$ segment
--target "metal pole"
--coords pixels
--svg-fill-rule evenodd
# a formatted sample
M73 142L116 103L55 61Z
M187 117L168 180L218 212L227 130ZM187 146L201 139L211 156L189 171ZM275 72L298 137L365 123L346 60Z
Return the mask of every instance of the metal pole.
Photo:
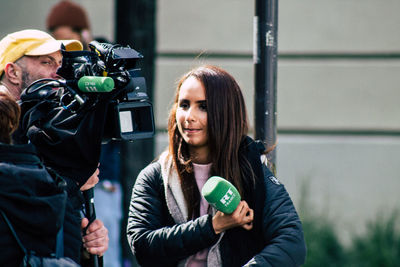
M156 21L156 0L116 0L116 23L115 27L116 37L116 43L124 45L129 45L144 56L138 63L146 80L147 90L150 100L153 100L153 84L155 67ZM123 190L123 206L124 214L122 226L122 249L123 257L127 259L123 266L139 266L131 252L129 245L126 239L126 226L132 188L139 172L150 162L154 159L154 151L155 141L152 137L151 139L143 139L132 142L123 142L121 149L122 166L121 171L121 183Z
M266 142L269 148L276 144L277 127L276 126L276 102L277 91L276 87L277 81L277 33L278 11L278 0L256 0L255 8L254 27L254 42L253 61L255 69L255 138ZM276 151L272 150L268 155L270 167L275 174L276 171Z

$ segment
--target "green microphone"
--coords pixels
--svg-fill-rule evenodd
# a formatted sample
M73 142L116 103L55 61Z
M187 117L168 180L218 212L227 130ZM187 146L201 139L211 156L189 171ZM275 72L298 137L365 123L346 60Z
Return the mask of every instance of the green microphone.
M218 176L211 176L204 185L202 189L202 194L209 204L218 210L226 214L230 214L234 212L241 200L241 197L237 189L228 181Z
M92 93L103 93L112 91L114 88L114 80L110 77L90 76L82 76L78 81L78 88L83 92Z

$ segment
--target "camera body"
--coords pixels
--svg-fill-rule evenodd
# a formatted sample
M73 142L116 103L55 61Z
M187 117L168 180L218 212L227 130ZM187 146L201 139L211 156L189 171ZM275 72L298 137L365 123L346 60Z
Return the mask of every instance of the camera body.
M72 51L70 52L63 50L63 60L61 68L58 70L58 74L64 78L71 89L85 101L92 101L100 97L108 99L108 107L105 117L105 123L103 135L103 141L107 141L111 139L132 141L136 139L149 138L154 135L154 123L153 108L148 96L147 91L145 78L142 76L140 68L137 68L137 61L144 57L139 53L128 46L126 47L93 41L89 45L90 51ZM83 77L89 77L111 77L114 83L114 89L109 92L105 92L95 85L82 91L81 86L78 86L78 81Z

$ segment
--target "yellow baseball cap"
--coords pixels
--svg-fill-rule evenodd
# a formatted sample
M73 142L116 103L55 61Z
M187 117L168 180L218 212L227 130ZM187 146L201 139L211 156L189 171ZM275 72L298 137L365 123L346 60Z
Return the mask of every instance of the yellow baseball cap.
M47 33L39 30L28 29L9 34L0 41L0 76L3 72L5 67L8 63L17 61L20 58L25 55L30 56L38 56L51 54L61 49L62 43L67 51L78 51L83 49L81 42L77 40L57 40Z

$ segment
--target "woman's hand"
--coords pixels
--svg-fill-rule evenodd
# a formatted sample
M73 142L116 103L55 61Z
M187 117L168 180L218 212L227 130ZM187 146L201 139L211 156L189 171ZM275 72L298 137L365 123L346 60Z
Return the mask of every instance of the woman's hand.
M235 211L231 214L225 214L219 211L216 213L212 219L212 223L215 233L218 234L224 231L238 226L242 227L247 230L251 230L253 226L252 222L254 218L254 210L250 209L246 201L241 201Z

